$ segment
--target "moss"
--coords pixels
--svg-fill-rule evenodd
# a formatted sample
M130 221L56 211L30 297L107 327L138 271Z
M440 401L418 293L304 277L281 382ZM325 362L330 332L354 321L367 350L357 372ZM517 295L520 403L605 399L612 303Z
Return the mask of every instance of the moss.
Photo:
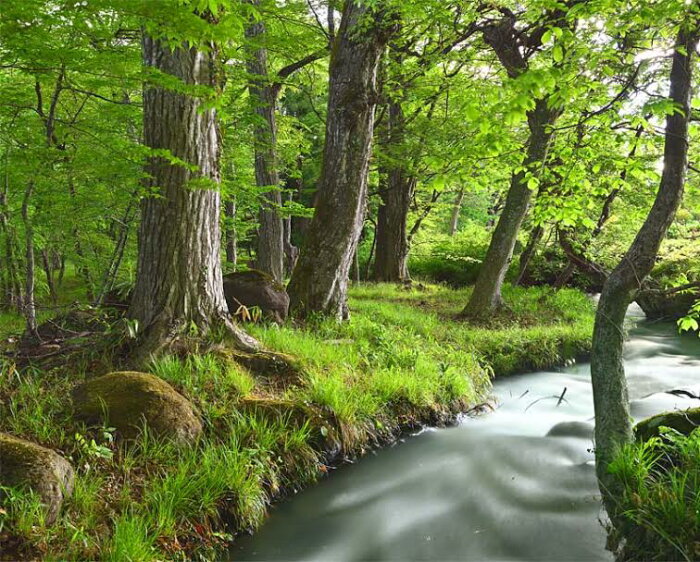
M73 492L74 472L69 462L55 452L30 442L22 440L6 434L0 433L0 485L14 487L27 487L38 494L45 506L45 521L50 524L55 521L64 499Z
M89 422L106 421L117 429L123 437L132 438L138 434L144 421L156 435L168 437L176 441L186 443L194 441L201 434L202 425L192 405L165 381L153 375L135 372L117 372L89 380L76 388L73 394L73 401L77 417Z
M646 441L661 434L661 428L666 427L677 431L685 435L692 433L696 428L700 427L700 408L690 408L690 409L661 413L641 421L635 427L635 437L640 441Z

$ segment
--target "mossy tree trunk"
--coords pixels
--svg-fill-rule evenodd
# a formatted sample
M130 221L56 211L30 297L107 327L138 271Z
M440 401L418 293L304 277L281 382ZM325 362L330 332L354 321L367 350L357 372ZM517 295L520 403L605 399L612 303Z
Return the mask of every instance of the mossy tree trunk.
M333 45L330 68L328 112L323 163L315 213L310 225L288 288L290 294L292 314L303 318L313 312L343 318L347 317L347 289L349 273L364 220L367 195L367 181L377 99L377 72L379 61L392 32L391 18L380 5L375 7L349 0L345 4L338 33Z
M501 289L512 258L519 231L528 209L532 194L528 184L528 175L524 170L513 174L505 202L470 299L462 313L464 317L478 318L487 316L502 305ZM484 41L491 46L510 79L515 79L529 68L528 58L535 50L523 51L522 44L528 35L515 27L515 17L509 11L500 21L486 26L483 31ZM523 168L538 177L546 164L549 146L553 134L552 127L560 114L560 110L550 107L548 98L537 99L535 107L527 113L529 135ZM530 37L535 45L541 41L541 31L547 24L567 25L564 12L556 10L547 16L541 26L530 31Z
M237 347L248 350L257 349L257 342L232 323L224 296L220 258L221 240L220 218L221 208L219 159L220 139L215 109L204 107L205 101L188 93L151 84L146 86L144 94L144 143L151 149L169 155L153 154L146 165L146 187L151 195L142 200L136 284L130 314L139 324L141 353L158 353L186 330L203 336L215 328ZM204 87L213 93L218 87L216 45L201 50L195 47L169 47L158 39L145 35L142 42L145 65L178 79L188 86Z
M528 210L532 192L528 185L528 175L523 171L519 171L512 176L504 207L500 216L478 276L472 295L463 312L463 316L475 318L487 316L502 305L501 289L510 264L520 228ZM537 168L545 165L549 145L552 135L552 127L559 114L559 110L550 108L547 99L538 99L534 109L528 113L529 138L524 167L537 175Z
M678 34L670 78L670 98L679 109L667 117L666 124L663 174L655 201L644 223L626 254L605 282L597 311L593 339L591 367L595 412L595 442L597 474L605 505L614 523L616 499L620 491L618 482L609 473L609 465L622 446L631 441L632 437L627 386L623 364L624 322L626 310L654 265L659 247L671 224L682 199L688 164L688 130L691 113L692 65L698 42L697 29L690 32L683 29Z

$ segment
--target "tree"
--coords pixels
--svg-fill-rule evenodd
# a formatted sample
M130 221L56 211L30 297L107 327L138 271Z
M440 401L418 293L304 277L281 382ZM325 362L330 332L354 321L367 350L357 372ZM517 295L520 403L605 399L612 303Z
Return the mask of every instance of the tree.
M262 196L257 243L256 268L269 273L278 281L282 281L284 277L284 257L289 243L285 238L283 222L280 212L283 203L280 182L277 151L277 125L276 120L277 102L282 86L282 81L300 69L324 56L327 51L322 48L282 68L272 77L268 75L268 50L261 44L267 33L265 22L261 18L248 24L245 34L249 42L247 68L250 78L249 88L252 106L257 118L254 128L255 174L257 187L266 189ZM260 0L246 0L257 8L261 4Z
M664 158L664 169L655 201L645 221L624 257L605 282L597 310L593 339L591 367L595 412L596 469L601 491L608 512L615 522L615 506L620 483L608 472L609 464L624 445L632 440L628 395L622 356L624 339L623 322L628 307L654 265L659 248L682 200L688 164L688 131L691 114L691 97L693 66L698 40L698 26L690 29L684 23L677 35L670 76L670 99L674 105L666 119Z
M211 42L205 45L172 44L146 33L142 42L144 64L165 76L177 79L181 85L167 87L160 83L147 84L144 95L144 144L152 150L146 168L148 194L142 199L136 283L130 314L139 324L142 353L158 352L187 330L195 330L202 335L220 329L240 349L257 349L257 342L232 323L224 296L220 255L221 241L220 218L221 209L219 160L220 140L216 111L207 100L192 93L198 89L214 96L220 87L216 44ZM200 17L211 20L212 16L207 12Z
M320 313L341 318L348 317L346 300L349 272L364 220L367 192L367 181L377 99L376 86L378 63L393 30L392 16L381 4L372 8L365 3L348 0L344 7L338 33L333 46L330 66L328 112L322 172L319 184L316 209L288 288L293 314L303 318L312 313Z
M527 112L529 135L524 163L520 170L513 174L503 210L493 233L489 247L469 301L462 313L466 317L480 318L487 315L502 305L501 288L511 260L521 225L529 207L531 196L530 177L538 175L537 167L545 167L553 131L552 127L561 112L546 96L535 100L535 106ZM529 49L534 45L541 44L544 26L537 26L530 34L529 39L523 40L521 32L517 31L513 14L504 9L504 15L499 22L484 27L484 39L493 49L511 79L517 78L528 70L528 59L534 51ZM565 15L559 10L549 16L565 25Z

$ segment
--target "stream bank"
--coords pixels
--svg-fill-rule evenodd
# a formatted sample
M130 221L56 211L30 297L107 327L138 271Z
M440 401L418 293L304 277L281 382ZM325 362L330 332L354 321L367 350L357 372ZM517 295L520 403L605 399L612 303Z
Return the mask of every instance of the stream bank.
M425 431L350 467L340 469L335 476L276 508L265 527L230 552L230 560L612 560L612 555L605 550L606 536L594 468L592 448L593 415L589 365L580 364L556 370L548 370L495 381L494 389L499 405L494 413L464 421L456 428ZM630 386L631 412L637 421L662 411L698 406L700 401L667 392L681 388L699 394L700 340L691 336L679 336L675 325L641 321L637 308L631 308L632 333L625 350L626 370Z
M203 420L204 436L194 447L176 447L144 434L132 444L123 444L107 424L91 427L75 420L68 396L78 381L97 374L93 366L105 357L93 357L83 363L58 366L44 373L34 368L20 373L8 364L0 381L0 430L58 451L76 467L75 490L53 527L31 517L37 509L35 500L14 489L1 522L0 551L11 558L110 559L162 559L210 557L239 533L259 528L269 504L310 485L333 470L329 458L339 462L354 459L396 438L403 428L450 422L456 414L482 402L490 390L490 376L512 374L520 364L524 368L567 363L588 351L594 309L584 294L574 291L506 288L505 296L511 307L488 325L475 326L454 320L469 292L421 285L409 290L384 284L356 287L351 294L352 322L342 324L327 320L301 327L249 326L250 331L270 349L296 356L302 371L299 380L281 380L212 355L162 358L152 364L150 371L170 384L195 405Z

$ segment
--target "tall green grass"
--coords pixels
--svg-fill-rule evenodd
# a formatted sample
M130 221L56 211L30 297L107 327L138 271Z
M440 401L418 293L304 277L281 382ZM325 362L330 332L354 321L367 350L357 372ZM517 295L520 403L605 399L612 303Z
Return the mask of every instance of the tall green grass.
M303 326L247 325L247 329L271 350L295 355L301 367L301 380L277 383L264 373L259 377L221 353L183 357L166 356L153 361L148 370L165 380L193 402L204 420L205 434L196 446L181 448L156 439L145 426L137 441L113 444L105 427L88 427L72 420L69 397L72 386L90 374L71 366L46 372L15 369L10 363L0 367L0 430L50 446L70 458L77 472L75 490L54 527L47 527L38 514L36 498L20 490L11 490L3 505L10 504L0 519L3 530L22 540L36 559L94 559L144 561L209 556L237 531L255 529L262 521L269 503L284 493L301 488L325 474L325 448L342 447L345 456L361 452L380 437L403 426L447 417L483 399L490 389L490 374L502 375L529 367L555 365L587 348L594 308L584 295L571 291L552 292L541 289L505 289L509 309L486 324L472 325L455 318L469 297L469 289L455 291L438 285L407 289L389 285L366 285L351 290L352 319L346 323L317 319Z
M696 430L687 437L671 429L667 429L660 438L656 437L646 442L626 446L611 465L610 470L621 481L623 491L618 503L618 513L624 522L617 531L617 539L624 539L620 558L626 560L697 560L700 555L700 430Z

